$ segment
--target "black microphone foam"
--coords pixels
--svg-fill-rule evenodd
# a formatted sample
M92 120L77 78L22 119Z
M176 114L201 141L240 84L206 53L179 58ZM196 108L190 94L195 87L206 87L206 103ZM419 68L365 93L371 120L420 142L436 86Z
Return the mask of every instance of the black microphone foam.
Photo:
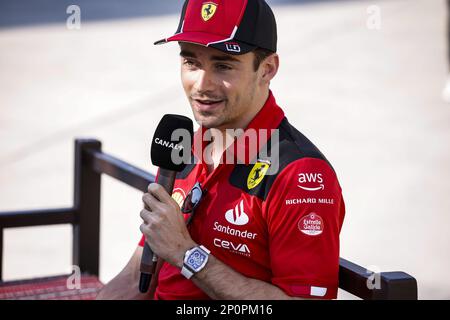
M171 194L173 189L176 173L182 171L191 159L191 152L193 133L193 125L192 120L184 116L167 114L163 116L156 130L152 141L151 150L151 159L153 164L159 167L159 174L156 182L163 186L166 191ZM146 293L151 282L152 275L154 274L157 260L150 247L146 241L143 250L140 269L141 273L139 283L139 292Z
M191 156L191 151L193 132L193 121L189 118L181 115L165 114L161 120L156 130L152 141L151 152L151 159L153 164L163 169L170 170L178 172L183 170Z

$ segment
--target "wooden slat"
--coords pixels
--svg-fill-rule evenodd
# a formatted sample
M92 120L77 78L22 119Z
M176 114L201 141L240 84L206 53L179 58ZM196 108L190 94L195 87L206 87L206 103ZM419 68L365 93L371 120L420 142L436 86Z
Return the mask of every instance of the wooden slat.
M3 280L3 246L3 228L0 228L0 284Z
M28 210L20 211L0 212L0 226L3 228L26 227L44 225L67 224L73 224L75 221L75 208L56 208L54 209L50 209Z
M97 173L104 173L112 177L125 183L126 184L139 190L145 192L149 184L155 181L155 176L141 169L131 165L119 159L107 154L100 152L96 152L92 150L87 151L90 160L90 164Z
M416 279L404 272L382 272L378 275L379 279L379 288L370 289L368 285L368 280L373 274L362 267L350 261L340 258L339 285L340 288L356 296L365 300L393 300L397 299L412 300L417 299L417 284Z
M76 218L76 223L73 229L73 264L79 267L83 273L87 273L98 276L99 272L100 242L100 214L101 192L101 174L92 169L91 161L86 152L90 150L101 153L101 141L90 139L78 139L75 141L74 192L74 205L77 209Z

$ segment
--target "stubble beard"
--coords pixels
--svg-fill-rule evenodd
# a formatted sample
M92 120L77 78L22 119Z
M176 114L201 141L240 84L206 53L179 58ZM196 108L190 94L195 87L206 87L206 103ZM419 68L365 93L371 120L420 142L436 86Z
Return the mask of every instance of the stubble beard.
M256 72L254 78L252 82L252 86L245 92L237 96L235 101L231 104L229 99L225 98L224 101L224 108L220 110L219 116L214 117L214 113L210 113L206 112L202 113L193 111L195 110L194 105L193 107L194 102L190 99L191 106L196 122L201 126L207 129L215 128L216 129L221 129L234 128L230 124L235 121L248 111L249 105L243 105L242 98L245 96L249 96L246 103L250 105L254 98L256 91Z

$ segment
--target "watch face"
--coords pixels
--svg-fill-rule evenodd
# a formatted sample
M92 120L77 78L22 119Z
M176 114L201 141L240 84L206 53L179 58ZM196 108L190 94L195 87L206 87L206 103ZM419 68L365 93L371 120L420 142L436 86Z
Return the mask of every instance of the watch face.
M198 249L195 249L189 256L187 260L187 264L195 271L196 271L203 266L202 265L206 259L207 257L207 255L205 253Z

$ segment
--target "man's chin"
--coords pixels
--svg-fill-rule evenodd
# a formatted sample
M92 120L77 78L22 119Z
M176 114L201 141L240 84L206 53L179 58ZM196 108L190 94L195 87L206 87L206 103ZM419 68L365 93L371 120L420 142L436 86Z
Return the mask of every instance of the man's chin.
M197 123L199 125L203 127L208 129L221 127L224 123L223 119L220 118L212 115L200 115L196 114L194 116Z

